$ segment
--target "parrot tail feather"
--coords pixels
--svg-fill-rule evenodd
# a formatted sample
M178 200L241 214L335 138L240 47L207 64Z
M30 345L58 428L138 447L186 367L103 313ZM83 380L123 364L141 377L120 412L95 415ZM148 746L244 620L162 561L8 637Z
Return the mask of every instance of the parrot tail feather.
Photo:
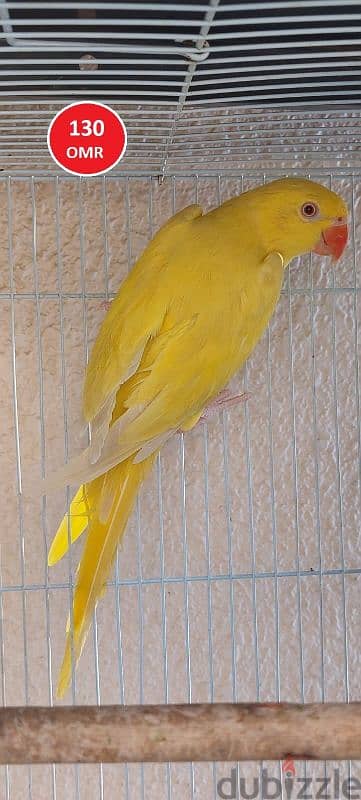
M53 539L48 555L48 566L53 566L65 555L68 550L69 542L74 543L87 527L90 521L91 516L90 507L85 485L81 485L78 491L72 501L68 513L66 513Z
M105 476L80 489L73 501L86 497L92 511L88 518L89 524L84 549L78 570L73 602L73 611L71 617L71 625L67 631L65 653L61 668L57 690L57 697L63 697L70 683L72 671L80 657L87 635L97 601L102 595L114 561L117 546L123 534L137 494L141 484L149 472L156 457L156 452L140 463L134 464L130 458L117 465ZM68 531L68 523L66 515L55 538L53 546L56 555L62 548L56 548L55 543L62 526Z

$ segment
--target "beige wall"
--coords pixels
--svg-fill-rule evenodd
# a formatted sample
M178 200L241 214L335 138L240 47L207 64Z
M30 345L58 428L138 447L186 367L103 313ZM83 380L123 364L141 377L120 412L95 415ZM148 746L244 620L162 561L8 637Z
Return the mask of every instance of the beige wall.
M360 546L360 418L355 325L360 321L360 181L333 177L332 185L354 208L355 236L342 260L336 267L318 257L301 259L292 265L273 322L234 388L246 387L251 399L166 445L153 477L143 489L118 558L116 573L97 612L97 626L89 637L68 702L85 703L248 700L359 700L361 685L359 658L361 575ZM46 552L58 521L67 506L64 491L48 497L45 505L31 494L33 475L54 467L81 448L80 396L86 354L103 316L107 292L113 293L152 233L172 212L197 199L206 209L242 190L239 178L166 180L161 186L147 179L112 179L80 183L70 178L0 180L1 269L0 274L0 462L2 509L1 562L1 687L3 704L50 704L61 657L70 595L69 587L81 550L75 545L71 558L46 572ZM0 798L46 800L149 798L213 798L215 777L211 765L181 766L157 767L89 767L33 768L30 789L28 768L11 768L0 777ZM243 189L262 181L261 176L244 179ZM229 774L230 766L217 765L216 775ZM18 495L17 471L21 471L22 495ZM248 765L241 770L250 776L256 771Z

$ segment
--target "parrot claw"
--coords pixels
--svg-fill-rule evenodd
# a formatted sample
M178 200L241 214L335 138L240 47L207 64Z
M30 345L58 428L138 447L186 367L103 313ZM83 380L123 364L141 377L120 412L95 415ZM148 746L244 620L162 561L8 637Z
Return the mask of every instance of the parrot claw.
M206 422L213 416L221 411L225 410L239 404L247 401L251 398L251 394L248 392L243 392L236 395L232 395L225 390L224 390L207 406L200 417L200 422Z
M182 434L190 430L198 428L200 423L206 423L214 416L220 412L238 404L243 403L250 399L252 395L248 392L243 392L236 395L232 395L226 390L224 390L215 397L203 411L201 415L190 419L187 424L178 429L177 433Z

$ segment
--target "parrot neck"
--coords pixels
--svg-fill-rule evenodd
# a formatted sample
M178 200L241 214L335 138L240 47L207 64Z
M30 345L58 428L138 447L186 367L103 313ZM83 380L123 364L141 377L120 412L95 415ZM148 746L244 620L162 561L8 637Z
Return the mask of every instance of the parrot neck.
M298 255L298 248L291 236L285 236L283 223L287 224L287 220L283 220L282 215L275 213L274 217L269 212L269 206L264 201L268 198L258 197L256 191L252 199L252 193L239 196L237 199L239 201L237 210L238 218L241 222L241 228L254 246L255 239L258 245L260 259L264 260L272 253L280 253L285 268L293 258Z
M252 254L252 260L260 264L272 253L276 252L280 254L286 267L295 256L299 255L300 249L292 236L286 236L283 225L287 223L279 213L270 214L269 204L265 202L268 196L264 197L257 192L249 191L226 202L203 217L203 220L207 220L210 227L210 232L222 229L222 235L235 243L243 251L249 250Z

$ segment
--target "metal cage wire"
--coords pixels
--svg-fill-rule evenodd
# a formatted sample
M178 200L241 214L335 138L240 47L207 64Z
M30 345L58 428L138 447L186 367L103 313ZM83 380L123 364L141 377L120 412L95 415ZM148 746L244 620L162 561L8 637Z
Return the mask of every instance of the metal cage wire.
M104 600L99 605L78 673L72 677L71 703L94 703L351 700L360 698L359 637L361 473L359 337L360 285L358 254L360 247L360 9L357 1L337 2L165 3L59 2L47 7L41 2L1 0L0 77L0 240L2 244L0 342L0 457L4 514L0 561L0 664L2 705L54 704L54 684L62 653L65 622L72 594L79 547L55 570L45 568L50 538L70 496L48 497L40 506L30 492L35 463L41 472L78 449L80 388L87 355L108 300L155 230L175 211L194 201L208 208L245 189L286 173L308 175L342 193L351 209L350 246L336 270L311 257L298 259L287 275L277 311L267 333L234 386L249 391L251 399L191 433L173 439L159 457L152 479L141 493ZM230 773L230 764L0 767L0 798L72 799L217 798L217 781ZM46 149L46 128L58 108L76 99L98 98L117 109L127 125L129 148L117 171L102 179L77 180L58 172ZM295 764L297 777L321 778L339 767L341 775L361 777L360 764ZM259 777L265 765L237 764L237 783ZM287 797L282 764L267 764L270 774L282 780L280 796Z

